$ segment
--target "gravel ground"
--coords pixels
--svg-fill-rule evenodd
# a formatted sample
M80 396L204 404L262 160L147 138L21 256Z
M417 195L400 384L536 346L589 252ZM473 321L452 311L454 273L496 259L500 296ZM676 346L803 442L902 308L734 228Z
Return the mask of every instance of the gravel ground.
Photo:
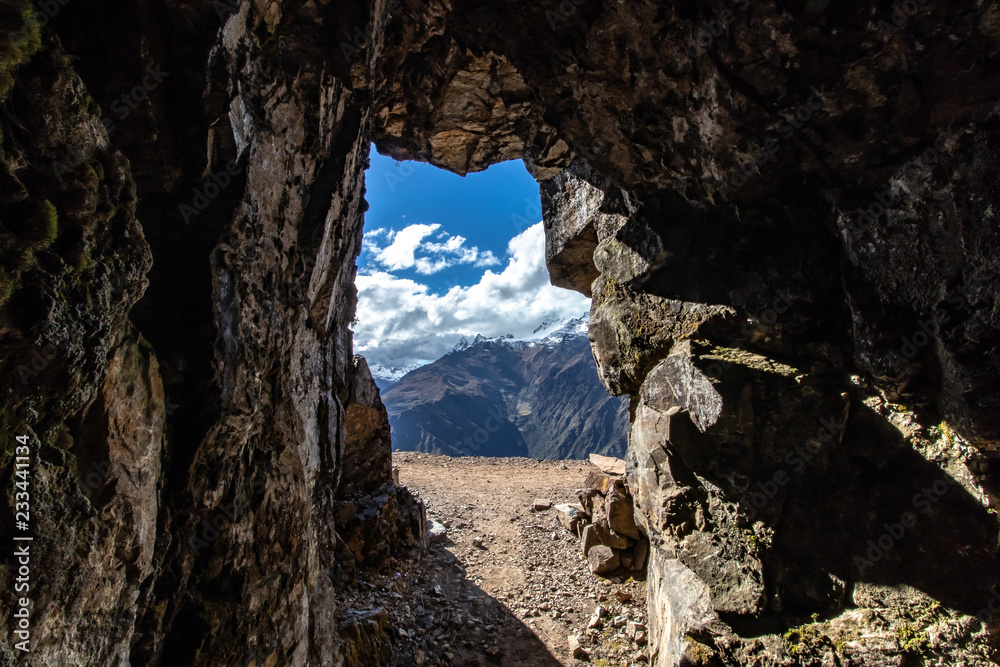
M515 458L457 458L397 451L394 455L401 482L426 501L429 518L442 524L448 531L419 561L396 561L387 572L366 576L343 608L373 610L364 621L385 624L392 639L392 658L386 650L386 665L478 665L533 666L584 665L629 666L647 664L644 642L646 618L644 581L599 578L590 572L576 536L561 526L555 509L533 511L534 498L544 498L555 504L576 501L576 491L595 467L587 461L539 461ZM579 637L581 659L571 656L570 637ZM602 611L600 620L593 620L599 607Z

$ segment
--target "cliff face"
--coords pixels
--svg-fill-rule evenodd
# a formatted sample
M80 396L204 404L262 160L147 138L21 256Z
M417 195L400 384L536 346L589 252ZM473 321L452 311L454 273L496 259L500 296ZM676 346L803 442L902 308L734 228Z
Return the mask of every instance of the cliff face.
M391 482L387 418L364 362L353 359L349 322L353 318L355 259L360 249L370 111L345 74L320 51L340 24L308 3L82 3L57 7L40 36L28 4L2 18L29 36L6 51L4 66L15 75L4 109L5 225L8 280L3 331L6 432L27 433L32 446L33 551L31 655L35 664L214 664L253 661L262 664L365 664L370 643L338 606L337 590L350 584L358 568L380 566L388 557L418 552L424 540L423 507ZM5 497L14 519L13 447L5 451ZM337 7L345 22L369 15L369 6ZM2 649L9 659L19 654L7 636ZM14 47L39 50L16 61ZM14 569L7 565L4 584L12 590ZM78 77L64 47L78 57ZM148 331L152 346L133 331Z
M393 22L382 87L378 146L398 157L416 157L464 173L496 159L523 156L541 183L550 269L554 281L593 296L590 337L601 377L610 393L632 395L629 476L644 527L655 544L649 583L652 640L660 663L768 664L801 663L898 664L908 652L940 656L945 662L982 661L989 651L983 622L996 631L996 616L987 609L997 565L997 463L997 251L993 149L997 102L995 6L909 9L826 3L569 3L531 8L451 2L426 10L407 4L422 20Z
M353 281L364 213L363 174L370 139L394 157L422 159L463 174L504 159L523 158L542 187L550 271L555 282L593 295L590 338L601 379L611 393L632 396L628 476L640 519L653 544L649 583L651 638L658 664L905 664L915 655L949 664L987 664L1000 619L989 607L998 570L996 514L1000 426L996 116L999 6L801 2L474 2L462 0L106 2L40 4L41 31L26 1L0 7L2 389L4 433L30 436L33 516L32 661L79 664L364 664L371 641L337 608L338 592L357 570L420 547L423 510L390 481L385 413L364 364L352 356ZM14 531L13 444L3 449L4 532ZM6 561L3 586L13 588L12 560ZM17 651L5 634L0 649L9 658ZM0 608L10 628L10 594Z

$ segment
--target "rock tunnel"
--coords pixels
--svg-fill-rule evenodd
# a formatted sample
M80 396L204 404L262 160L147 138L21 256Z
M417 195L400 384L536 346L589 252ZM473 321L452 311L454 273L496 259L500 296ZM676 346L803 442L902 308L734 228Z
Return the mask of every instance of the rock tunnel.
M425 518L409 492L392 484L387 421L365 361L353 355L351 333L369 147L464 174L521 158L540 186L552 283L592 296L590 342L606 390L631 397L628 473L640 523L653 544L648 581L653 664L994 664L1000 617L990 606L999 571L997 507L1000 469L1000 242L993 204L997 203L998 4L562 0L538 2L442 0L61 1L4 3L1 59L3 320L0 334L4 437L25 433L33 444L36 567L31 664L367 664L363 644L338 621L338 599L357 571L420 548ZM14 444L4 449L4 531L14 529ZM3 637L0 653L17 657L13 636ZM900 641L870 640L887 627ZM14 588L9 559L3 585Z

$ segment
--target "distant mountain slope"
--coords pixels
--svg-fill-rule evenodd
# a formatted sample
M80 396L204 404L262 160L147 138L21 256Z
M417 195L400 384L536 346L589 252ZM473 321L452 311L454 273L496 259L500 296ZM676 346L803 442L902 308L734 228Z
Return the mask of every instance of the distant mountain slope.
M530 340L517 340L510 337L489 339L479 336L471 343L463 339L452 352L430 364L408 373L381 396L389 413L393 448L453 455L516 456L551 459L584 458L591 452L621 456L625 450L628 425L626 398L608 396L598 378L586 332L587 316L556 326L546 322Z

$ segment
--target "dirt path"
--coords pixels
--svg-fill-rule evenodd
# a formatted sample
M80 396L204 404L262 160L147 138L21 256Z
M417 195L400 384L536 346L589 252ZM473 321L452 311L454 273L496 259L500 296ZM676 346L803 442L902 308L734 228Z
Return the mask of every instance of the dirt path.
M418 562L397 562L398 574L375 577L361 585L368 593L370 606L380 602L387 607L395 652L395 665L503 665L533 667L583 664L569 654L568 636L579 635L582 648L589 653L589 665L639 665L641 646L627 636L627 620L645 624L645 583L601 579L590 573L576 537L559 524L556 510L532 511L533 499L544 498L557 503L576 502L576 490L594 467L587 461L537 461L526 459L455 458L412 453L395 453L402 483L426 501L429 518L447 526L447 537ZM595 629L587 626L598 605L608 612Z

